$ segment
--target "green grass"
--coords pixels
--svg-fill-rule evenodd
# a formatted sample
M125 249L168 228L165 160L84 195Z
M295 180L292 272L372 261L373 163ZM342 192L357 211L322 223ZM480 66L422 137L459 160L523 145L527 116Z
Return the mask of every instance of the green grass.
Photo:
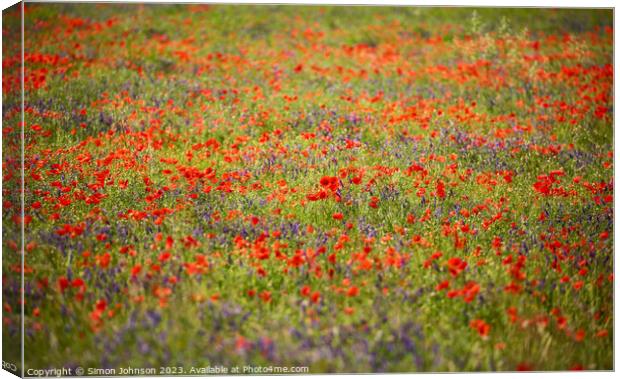
M310 373L612 369L613 302L613 146L612 56L612 10L592 9L131 5L28 4L26 16L26 104L26 215L33 217L26 227L25 367L29 369L76 366L98 368L178 366L186 374L192 367L249 365L308 366ZM19 309L19 224L12 218L19 214L19 92L3 89L3 120L15 130L3 132L3 197L3 258L3 360L18 362ZM327 200L310 201L325 176L339 176L339 202L329 188ZM2 19L7 34L19 27L18 14L5 12ZM479 290L468 300L448 293L475 285ZM533 188L560 170L546 195ZM467 269L451 275L450 258L466 261ZM85 287L60 289L59 282L81 278ZM15 40L4 47L4 57L16 56L19 46ZM84 223L84 231L72 237L58 232ZM3 75L15 78L20 66L6 64ZM476 319L491 327L487 332L476 330ZM438 181L444 182L445 194L438 194ZM436 289L447 280L449 289Z

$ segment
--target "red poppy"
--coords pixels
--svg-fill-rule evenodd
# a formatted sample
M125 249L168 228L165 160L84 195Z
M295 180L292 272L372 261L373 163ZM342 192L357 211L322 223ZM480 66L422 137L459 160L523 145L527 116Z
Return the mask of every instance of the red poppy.
M487 337L491 329L490 325L488 324L483 320L479 319L475 319L470 322L470 327L478 332L478 334L482 337Z

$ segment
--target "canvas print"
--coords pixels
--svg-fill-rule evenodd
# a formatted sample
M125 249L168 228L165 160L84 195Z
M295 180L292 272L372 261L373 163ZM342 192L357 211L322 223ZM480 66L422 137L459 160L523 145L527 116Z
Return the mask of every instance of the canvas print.
M3 11L2 108L2 368L20 377L217 375L613 370L613 229L614 225L613 106L613 9L555 8L81 3L18 3Z

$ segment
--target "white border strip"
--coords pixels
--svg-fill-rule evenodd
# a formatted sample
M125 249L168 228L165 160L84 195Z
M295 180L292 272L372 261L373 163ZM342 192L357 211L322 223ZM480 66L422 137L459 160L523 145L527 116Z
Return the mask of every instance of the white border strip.
M56 1L42 0L25 0L29 3L130 3L147 4L151 3L170 4L291 4L324 5L363 5L386 6L393 5L408 6L443 7L447 6L468 7L491 7L495 8L516 7L520 8L527 7L544 8L548 7L557 8L615 8L615 0L591 0L587 2L570 0L563 1L551 0L522 0L518 1L510 0L419 0L411 1L413 0L387 0L383 1L377 0L359 0L355 1L337 0L317 0L311 1L305 0L285 0L281 1L275 0L213 0L209 1L191 0L176 1L156 0L143 1L139 0L60 0Z

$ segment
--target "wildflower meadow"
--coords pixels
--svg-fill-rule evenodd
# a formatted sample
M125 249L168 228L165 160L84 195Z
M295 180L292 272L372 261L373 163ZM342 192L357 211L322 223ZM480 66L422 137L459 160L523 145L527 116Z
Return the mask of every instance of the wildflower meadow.
M2 291L3 359L30 376L50 376L60 367L79 375L118 375L131 366L130 374L203 375L221 366L233 374L264 373L331 373L613 370L613 13L612 9L424 8L419 7L111 4L26 3L24 15L24 122L21 104L21 6L3 11L2 107Z

